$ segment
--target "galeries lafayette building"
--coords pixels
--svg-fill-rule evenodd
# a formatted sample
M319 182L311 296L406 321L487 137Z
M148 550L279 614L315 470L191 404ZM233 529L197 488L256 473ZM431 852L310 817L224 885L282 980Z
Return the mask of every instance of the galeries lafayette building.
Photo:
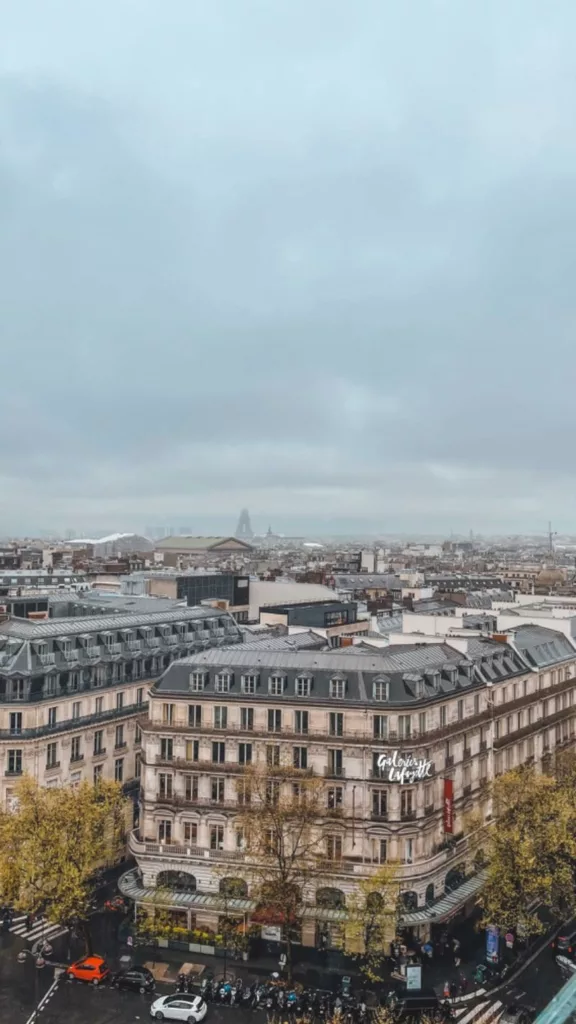
M396 862L402 891L403 923L423 937L437 924L471 908L483 883L483 852L463 834L465 816L472 810L491 820L490 782L493 776L522 763L544 763L557 749L574 744L576 650L565 634L528 625L517 628L507 642L471 637L464 654L447 643L394 645L377 654L340 651L209 650L171 665L151 690L148 717L142 724L143 755L140 824L130 841L139 872L129 880L144 904L155 886L188 923L217 926L223 876L243 880L248 921L251 911L250 874L234 822L238 814L237 785L247 763L266 763L271 753L323 779L326 816L322 823L325 859L318 885L308 892L302 940L313 945L327 928L335 942L356 884L386 862Z

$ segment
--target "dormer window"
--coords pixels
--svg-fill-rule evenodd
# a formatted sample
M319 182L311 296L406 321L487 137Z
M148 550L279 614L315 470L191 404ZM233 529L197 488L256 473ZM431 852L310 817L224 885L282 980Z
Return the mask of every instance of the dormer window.
M389 681L380 679L376 679L373 683L373 700L381 702L387 702L389 699Z
M215 691L219 693L224 693L229 692L233 681L233 675L229 673L217 673L215 680Z
M434 691L434 692L438 692L440 683L440 672L436 670L432 670L426 673L426 677L428 682Z
M277 696L281 696L284 692L286 680L286 676L275 675L269 677L268 686L268 691L270 695Z
M297 697L309 697L312 686L312 677L299 677L296 679L295 692Z
M259 681L259 675L256 673L241 675L241 692L247 694L255 694Z
M423 695L423 678L418 674L412 673L414 674L405 674L403 678L409 693L411 693L415 699L421 699Z
M207 673L197 671L190 674L190 690L193 692L199 692L203 691L206 683Z
M346 680L342 678L334 678L330 680L330 697L336 699L342 699L345 697L346 689Z

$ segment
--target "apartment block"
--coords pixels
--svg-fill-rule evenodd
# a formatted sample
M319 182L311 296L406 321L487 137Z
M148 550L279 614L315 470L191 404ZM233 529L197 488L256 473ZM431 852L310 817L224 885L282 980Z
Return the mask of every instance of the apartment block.
M217 927L223 873L242 880L246 896L242 910L248 920L253 909L250 869L235 822L243 796L243 775L246 764L290 764L322 780L326 813L318 823L326 855L317 889L307 892L301 942L340 944L347 905L359 882L383 863L395 862L402 892L402 925L422 939L445 920L472 908L482 883L482 857L464 832L469 812L478 812L486 822L493 818L489 783L499 774L519 764L546 765L557 750L574 745L576 648L562 632L521 625L507 643L471 636L465 656L447 643L405 644L373 652L347 648L337 651L240 649L206 651L171 665L150 689L148 711L142 721L141 820L129 843L139 868L120 882L136 901L145 903L151 886L172 894L171 909L182 923Z
M114 778L128 788L137 787L141 769L141 732L137 719L147 707L149 686L177 659L211 646L241 642L242 636L231 616L208 609L182 607L174 611L37 621L9 617L0 622L0 766L0 798L5 806L10 806L16 780L27 772L45 786L77 783L82 779Z

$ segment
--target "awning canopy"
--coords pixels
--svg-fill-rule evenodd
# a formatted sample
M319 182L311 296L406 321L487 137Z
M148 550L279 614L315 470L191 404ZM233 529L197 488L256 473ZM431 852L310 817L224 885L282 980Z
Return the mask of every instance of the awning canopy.
M259 906L256 901L246 898L226 899L225 903L220 895L197 892L180 892L168 887L161 890L143 885L138 871L134 869L121 876L118 883L119 890L124 895L138 903L169 907L176 909L207 909L229 914L240 913L250 913L253 920L268 924L283 924L282 915L271 909ZM487 877L487 871L483 870L465 881L451 892L444 895L433 905L403 914L400 923L406 927L433 922L441 922L456 913L464 904L481 890ZM304 909L303 917L323 921L345 921L348 916L346 909L333 909L309 906Z
M459 886L439 899L435 904L419 910L402 914L401 923L406 926L410 926L432 922L441 922L459 910L464 904L481 890L487 878L487 871L483 870L465 881Z

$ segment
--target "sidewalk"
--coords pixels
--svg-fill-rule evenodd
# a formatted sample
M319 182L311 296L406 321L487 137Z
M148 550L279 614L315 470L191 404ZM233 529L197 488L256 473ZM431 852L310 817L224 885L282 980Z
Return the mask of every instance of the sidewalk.
M293 978L307 987L338 991L343 975L351 976L353 988L357 991L368 991L380 996L404 984L392 975L392 969L386 965L384 982L374 984L367 981L360 971L358 962L336 950L323 952L295 946L293 951L294 959ZM138 945L130 950L124 941L117 939L122 919L118 914L103 912L92 917L93 950L106 957L112 967L116 969L122 956L131 955L135 962L162 962L179 967L182 963L191 961L202 964L215 975L223 974L225 958L164 948L153 945ZM225 959L227 973L249 980L268 978L279 969L279 956L265 953L247 961L229 956ZM422 986L435 988L441 997L445 980L458 980L463 971L468 975L474 971L476 960L457 969L447 956L423 965ZM84 954L83 940L68 936L53 943L61 959L69 961Z
M278 955L263 954L246 961L231 957L226 958L164 948L152 945L138 945L130 950L124 941L117 939L122 918L117 913L101 912L92 917L93 950L108 960L113 969L118 968L122 956L131 955L135 962L167 963L177 971L185 961L202 964L215 975L222 975L225 967L228 974L241 977L247 981L270 977L272 973L279 970ZM351 976L353 988L359 992L372 992L378 998L395 988L401 987L403 983L386 965L385 980L380 983L369 983L362 974L357 961L336 951L323 952L295 946L293 978L307 987L335 991L339 989L343 975ZM475 983L473 977L477 964L483 960L483 942L479 942L464 949L462 963L456 968L453 954L437 955L433 960L422 965L422 987L435 989L440 999L444 998L445 982L454 982L458 987L455 1003L470 1002L483 996L485 989ZM66 935L54 941L54 953L64 962L70 962L85 953L82 939ZM518 961L518 971L527 966L533 956L532 951ZM466 978L468 983L465 995L461 990L462 977ZM517 971L513 968L505 983L513 979Z

